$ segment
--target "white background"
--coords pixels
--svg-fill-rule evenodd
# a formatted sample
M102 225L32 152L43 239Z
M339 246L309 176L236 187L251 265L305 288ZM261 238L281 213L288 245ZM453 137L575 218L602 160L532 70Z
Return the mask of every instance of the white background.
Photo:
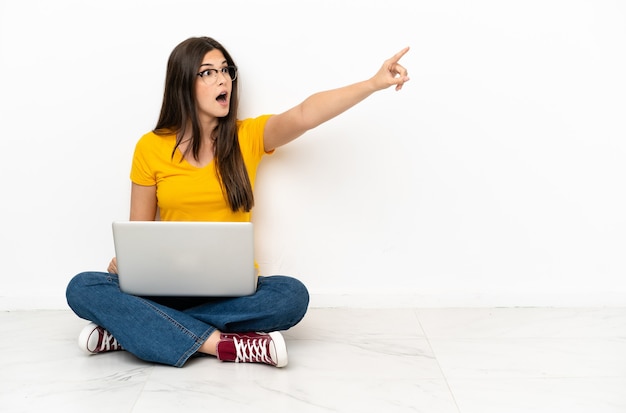
M2 127L0 309L63 307L66 282L77 272L105 269L113 253L110 222L128 218L130 160L137 138L154 127L160 108L166 61L172 48L187 37L209 35L224 43L240 68L241 118L284 111L315 92L366 79L377 71L383 61L408 44L412 49L402 60L412 79L401 92L385 90L264 159L258 175L255 214L258 259L264 274L293 274L308 284L315 305L507 306L528 305L617 305L626 303L626 217L626 3L615 0L462 1L267 0L263 1L0 0L0 118Z

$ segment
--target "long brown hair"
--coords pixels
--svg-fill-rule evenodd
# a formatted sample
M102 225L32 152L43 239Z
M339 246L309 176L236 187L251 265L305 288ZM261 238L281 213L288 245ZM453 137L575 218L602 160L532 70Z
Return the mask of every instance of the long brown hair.
M190 152L197 161L201 145L200 126L198 118L196 104L195 84L198 70L206 53L216 49L222 52L228 64L235 66L233 59L224 47L214 39L207 37L194 37L181 42L172 52L168 61L163 99L160 115L154 133L161 135L177 133L176 144L172 152L173 157L187 129L187 124L191 123L191 142L185 152ZM232 82L229 112L227 116L218 119L218 125L213 132L213 154L216 171L223 192L231 210L249 212L255 203L250 181L239 145L237 129L238 93L238 78Z

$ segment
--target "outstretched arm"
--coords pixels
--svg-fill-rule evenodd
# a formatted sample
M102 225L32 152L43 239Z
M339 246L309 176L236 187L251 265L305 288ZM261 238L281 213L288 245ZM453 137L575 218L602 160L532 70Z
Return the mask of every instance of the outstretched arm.
M296 106L283 113L272 116L267 122L264 133L264 146L266 151L270 151L293 140L309 130L335 117L363 100L375 92L395 85L396 91L400 90L405 82L409 80L406 69L398 63L402 56L408 52L409 48L407 47L385 61L377 73L370 79L340 88L317 93L312 95Z

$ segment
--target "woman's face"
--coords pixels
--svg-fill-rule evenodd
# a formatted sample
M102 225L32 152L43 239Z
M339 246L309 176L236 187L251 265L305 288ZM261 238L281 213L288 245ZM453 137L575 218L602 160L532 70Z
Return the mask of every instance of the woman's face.
M227 116L229 112L232 83L233 82L227 73L222 73L222 69L229 66L222 52L217 49L215 49L206 53L198 70L203 76L197 76L195 87L198 112L201 121L208 121L218 118Z

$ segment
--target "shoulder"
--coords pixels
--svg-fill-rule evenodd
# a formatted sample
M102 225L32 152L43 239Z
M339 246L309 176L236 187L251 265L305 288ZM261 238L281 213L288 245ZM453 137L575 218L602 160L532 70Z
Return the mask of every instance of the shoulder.
M246 153L254 154L257 157L261 157L266 153L264 149L264 133L267 120L273 115L266 114L268 115L263 115L253 118L249 118L237 121L238 139L240 147L244 153L244 157Z
M165 144L174 143L176 138L175 134L158 134L153 131L150 131L141 136L137 143L139 145L161 145Z
M141 138L137 141L135 150L145 152L160 152L166 150L170 152L172 151L176 141L176 137L175 134L158 134L153 131L151 131L140 137Z
M269 114L266 114L256 117L252 118L248 118L241 120L237 120L237 124L238 132L241 136L243 134L250 135L254 135L258 134L262 135L266 124L268 119L273 115Z

